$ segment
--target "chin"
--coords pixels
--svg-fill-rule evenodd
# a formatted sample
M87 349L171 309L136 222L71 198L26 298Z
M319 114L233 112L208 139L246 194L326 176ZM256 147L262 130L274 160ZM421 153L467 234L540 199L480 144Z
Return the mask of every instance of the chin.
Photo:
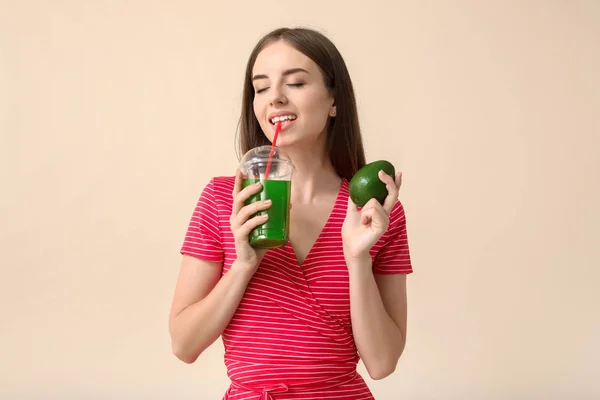
M288 141L284 140L283 141L281 137L278 138L277 147L284 149L284 148L288 148L290 147L290 143ZM272 144L272 139L271 142Z

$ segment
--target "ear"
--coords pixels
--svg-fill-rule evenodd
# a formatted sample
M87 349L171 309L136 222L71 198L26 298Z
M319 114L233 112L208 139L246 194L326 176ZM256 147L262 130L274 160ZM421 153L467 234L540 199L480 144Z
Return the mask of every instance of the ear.
M328 89L329 96L330 98L331 103L332 101L331 107L335 107L336 105L336 94L334 89Z
M329 110L329 116L331 117L335 117L337 114L337 108L336 106L335 97L333 93L331 93L332 103Z
M334 101L332 105L329 110L329 116L331 117L335 117L337 114L337 108L335 102L335 98Z

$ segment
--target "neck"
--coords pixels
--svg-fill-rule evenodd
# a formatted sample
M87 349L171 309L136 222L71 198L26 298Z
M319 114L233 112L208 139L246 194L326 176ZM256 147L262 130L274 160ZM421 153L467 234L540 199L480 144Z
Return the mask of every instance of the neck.
M292 186L292 201L303 203L312 203L317 201L323 196L328 196L338 192L341 180L330 161L328 154L325 154L324 147L321 147L322 151L317 151L308 149L290 148L286 148L285 151L290 157L295 167Z

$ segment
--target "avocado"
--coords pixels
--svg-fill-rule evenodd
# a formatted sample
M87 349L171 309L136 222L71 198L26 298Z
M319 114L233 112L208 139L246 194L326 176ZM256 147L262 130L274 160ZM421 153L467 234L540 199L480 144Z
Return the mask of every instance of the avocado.
M349 193L352 200L357 206L362 207L372 198L376 198L382 206L388 194L386 186L379 178L378 173L381 169L390 176L395 179L395 168L389 161L383 160L377 160L366 165L357 171L352 178L349 184Z

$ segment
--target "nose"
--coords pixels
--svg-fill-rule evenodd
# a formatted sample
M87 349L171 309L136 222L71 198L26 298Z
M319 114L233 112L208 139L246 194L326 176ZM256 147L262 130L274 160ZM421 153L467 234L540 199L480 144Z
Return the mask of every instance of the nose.
M270 104L273 105L282 104L286 104L287 102L287 98L281 89L279 85L273 85L272 89L270 92L271 96L270 99Z

